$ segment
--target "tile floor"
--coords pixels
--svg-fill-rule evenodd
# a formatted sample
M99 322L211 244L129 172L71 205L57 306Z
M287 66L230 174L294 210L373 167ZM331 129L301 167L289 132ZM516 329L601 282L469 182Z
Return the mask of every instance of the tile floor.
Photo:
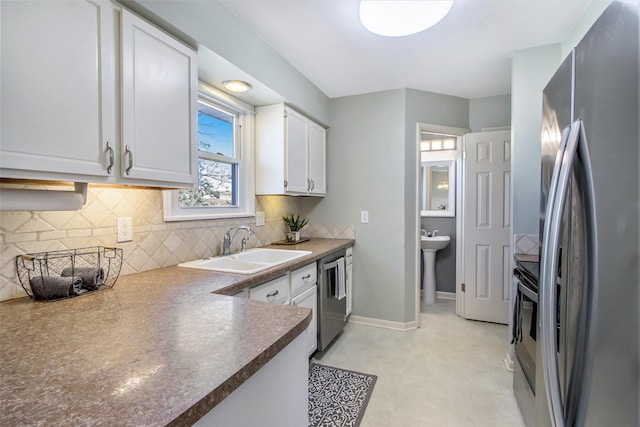
M422 328L412 331L402 332L348 323L343 333L325 352L316 354L313 359L317 363L377 375L378 379L360 427L407 427L448 426L452 427L491 426L525 427L512 390L512 373L507 371L503 361L507 352L507 326L466 320L455 315L455 301L438 300L436 304L424 308L422 315Z

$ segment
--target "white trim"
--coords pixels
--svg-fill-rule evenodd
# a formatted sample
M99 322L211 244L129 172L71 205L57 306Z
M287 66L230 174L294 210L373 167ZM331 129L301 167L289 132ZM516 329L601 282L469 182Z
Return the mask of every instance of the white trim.
M240 179L243 184L239 187L238 196L239 206L220 208L214 207L203 207L181 208L178 203L178 190L171 190L163 191L163 213L165 222L190 220L219 219L250 217L255 217L255 177L254 172L255 168L254 155L254 108L249 105L205 84L200 83L198 96L200 100L217 107L228 109L228 112L239 116L236 126L240 128L233 131L239 140Z
M507 126L502 126L494 127L482 128L481 132L501 131L504 130L511 130L511 126L509 125Z
M462 282L463 278L462 269L464 265L464 254L463 247L465 240L465 231L463 225L464 209L463 200L464 194L465 166L466 158L464 154L465 146L465 140L464 136L458 136L457 147L458 167L456 171L456 280L455 284L456 292L456 314L464 318L465 312L464 313L465 295L462 291Z
M463 230L461 228L461 218L462 212L460 207L461 187L461 183L460 178L463 170L462 163L462 150L461 146L462 136L469 132L469 129L431 124L417 122L417 134L415 147L416 153L416 173L415 192L416 196L415 213L417 217L416 228L413 233L416 258L415 291L415 323L419 328L420 322L420 304L421 306L420 290L421 278L419 273L421 252L420 247L420 235L421 219L418 200L419 194L419 184L416 178L420 176L421 159L420 150L421 132L438 133L455 136L457 137L456 146L458 164L456 170L456 233L458 241L456 247L460 250ZM461 276L460 271L460 260L457 255L456 264L456 296L460 295L460 298L456 298L456 314L460 315L459 311L465 295L458 291Z
M437 299L448 300L456 300L456 293L454 292L437 291L436 294Z
M350 315L348 322L351 323L388 329L400 331L407 331L416 329L418 326L416 321L406 322L405 323L365 317Z

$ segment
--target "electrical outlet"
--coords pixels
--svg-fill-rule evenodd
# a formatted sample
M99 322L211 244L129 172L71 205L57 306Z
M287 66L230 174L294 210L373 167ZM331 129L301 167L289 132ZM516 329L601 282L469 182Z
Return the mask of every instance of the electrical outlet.
M133 232L132 227L132 217L121 217L117 219L117 242L124 242L133 241L132 236Z
M255 218L256 224L256 226L264 226L265 224L265 216L264 212L256 212Z
M369 222L369 212L367 211L361 211L361 223L363 223L364 224Z

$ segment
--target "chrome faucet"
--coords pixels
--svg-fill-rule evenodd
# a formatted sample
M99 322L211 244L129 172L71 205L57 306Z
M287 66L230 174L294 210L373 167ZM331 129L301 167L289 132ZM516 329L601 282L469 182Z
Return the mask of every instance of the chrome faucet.
M242 226L238 227L234 227L230 228L224 236L223 243L223 251L222 256L231 255L231 247L235 238L237 234L240 230L246 230L249 235L255 235L254 231L248 226ZM243 240L243 250L245 249L246 243L246 236ZM236 231L231 236L231 232L234 230Z

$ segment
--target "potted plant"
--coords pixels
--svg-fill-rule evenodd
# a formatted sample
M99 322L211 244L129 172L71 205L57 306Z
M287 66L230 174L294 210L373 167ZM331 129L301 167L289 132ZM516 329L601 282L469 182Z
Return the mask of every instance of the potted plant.
M300 230L308 223L308 219L297 214L290 213L282 217L285 224L289 229L289 233L287 233L287 241L294 242L300 240Z

